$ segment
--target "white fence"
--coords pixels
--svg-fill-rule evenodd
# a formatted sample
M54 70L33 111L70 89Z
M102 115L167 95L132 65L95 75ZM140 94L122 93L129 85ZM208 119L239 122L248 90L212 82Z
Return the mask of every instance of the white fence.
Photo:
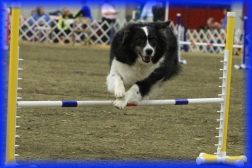
M196 43L209 43L220 44L225 44L226 35L226 31L224 29L220 31L216 30L210 31L209 29L207 30L190 30L190 29L186 31L186 37L187 41L193 42ZM199 51L203 52L220 53L224 53L224 47L210 46L189 45L188 46L187 44L188 50L188 51L195 52L199 52ZM238 30L235 30L234 40L234 44L237 44L242 45L243 41L243 33L240 29L236 29Z
M90 39L89 42L94 45L97 44L102 44L104 45L109 43L112 36L116 32L127 24L126 20L122 21L117 21L112 25L105 22L94 21L88 24L80 23L76 23L74 28L72 27L74 19L70 22L65 21L69 28L67 32L63 29L58 29L57 26L58 23L57 20L52 19L42 24L43 18L36 21L31 17L21 22L20 27L20 40L36 41L45 42L64 42L68 40L70 43L74 40L82 44L84 39ZM75 36L75 38L72 37Z
M70 43L74 43L75 41L80 44L85 44L85 39L92 45L96 45L98 44L105 45L109 44L114 34L128 23L126 20L118 20L113 24L108 24L107 22L103 22L94 20L94 21L88 24L79 23L75 24L75 30L72 25L73 19L71 22L65 21L69 26L69 30L65 32L62 28L57 30L58 21L52 18L41 26L41 22L43 22L43 18L36 21L31 17L30 17L25 20L21 19L20 26L20 40L24 40L36 42L36 41L53 43L57 42L62 43L66 42ZM185 31L183 27L181 29L181 41L185 41L196 42L213 43L217 43L224 44L225 42L226 33L225 30L218 31L216 30L212 31L208 30L191 30L189 29ZM224 47L205 46L187 45L181 45L181 48L187 51L192 52L201 52L224 53ZM235 31L234 44L242 44L242 31L238 29ZM176 35L177 33L177 25L171 22L170 26L173 30ZM73 32L78 28L78 31Z

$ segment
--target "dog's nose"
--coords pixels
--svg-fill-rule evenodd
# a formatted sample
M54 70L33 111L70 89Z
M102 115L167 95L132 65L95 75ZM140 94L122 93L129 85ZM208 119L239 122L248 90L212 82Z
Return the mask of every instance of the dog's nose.
M147 49L145 50L147 55L151 55L153 52L153 50L151 49Z

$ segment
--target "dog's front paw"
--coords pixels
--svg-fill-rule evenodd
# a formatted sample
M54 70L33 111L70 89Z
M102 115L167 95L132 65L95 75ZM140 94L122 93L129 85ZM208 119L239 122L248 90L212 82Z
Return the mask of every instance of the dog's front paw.
M119 98L117 99L116 99L114 103L113 103L115 107L119 109L123 109L127 104L127 100L126 102L124 98Z
M124 97L125 93L125 88L122 86L117 86L119 87L115 87L114 94L116 98L120 98Z
M127 102L131 104L138 105L139 104L141 100L137 99L132 99Z

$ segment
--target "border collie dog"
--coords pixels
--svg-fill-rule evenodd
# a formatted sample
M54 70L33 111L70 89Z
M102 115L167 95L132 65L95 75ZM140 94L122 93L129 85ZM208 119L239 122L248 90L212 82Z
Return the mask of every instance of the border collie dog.
M165 22L145 23L137 22L139 23L130 23L116 33L111 44L109 66L110 64L110 71L107 77L107 85L108 91L114 93L116 100L113 105L121 110L129 103L137 104L142 100L149 99L149 95L158 90L165 81L178 74L180 70L180 66L178 61L177 48L177 40L171 29L169 28L170 20Z

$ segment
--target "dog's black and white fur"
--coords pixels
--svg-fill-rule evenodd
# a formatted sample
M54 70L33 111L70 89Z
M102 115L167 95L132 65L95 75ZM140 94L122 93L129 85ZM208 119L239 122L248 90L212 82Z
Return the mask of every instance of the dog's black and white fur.
M165 22L147 23L130 23L124 28L119 31L114 37L111 45L110 54L110 72L107 78L107 83L108 91L114 93L116 100L113 105L122 110L129 102L137 104L144 99L148 99L150 94L160 88L165 81L178 74L180 68L177 55L177 41L175 36L169 27L170 21Z

